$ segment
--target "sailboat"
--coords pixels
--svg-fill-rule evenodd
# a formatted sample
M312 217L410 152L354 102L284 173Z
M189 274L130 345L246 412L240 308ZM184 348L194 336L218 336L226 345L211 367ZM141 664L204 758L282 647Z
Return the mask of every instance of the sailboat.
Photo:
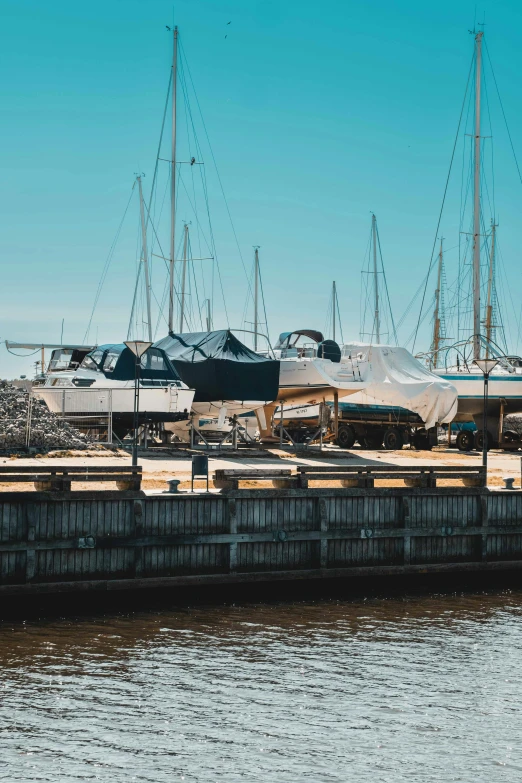
M488 279L485 323L486 333L482 333L481 304L481 247L482 241L481 218L481 144L483 138L481 124L482 60L483 31L475 32L475 109L473 143L473 177L472 286L473 315L472 332L469 340L449 347L442 345L440 306L441 273L443 261L442 246L440 251L435 302L434 325L431 358L433 372L453 384L457 389L459 397L455 421L460 422L474 421L478 428L475 434L469 431L461 431L457 437L457 446L464 451L474 447L482 448L484 437L483 427L484 379L482 371L474 362L483 358L496 358L499 362L490 374L487 409L487 441L489 446L501 445L508 448L510 441L516 449L521 445L514 433L503 433L503 422L505 414L522 412L522 357L505 355L492 340L492 286L495 250L496 226L492 221L491 250ZM456 354L456 360L450 361L451 356Z
M222 418L234 416L257 409L274 400L278 394L279 364L271 355L257 353L257 326L254 335L255 343L253 352L230 329L216 330L211 329L210 299L207 320L207 331L187 332L186 308L188 273L188 245L189 227L185 224L179 308L179 322L175 324L175 263L177 156L177 127L178 27L173 30L172 87L171 100L172 109L170 177L170 234L168 334L153 344L159 349L165 352L181 379L195 390L192 411L198 416ZM256 249L255 309L257 322L258 297L258 250ZM192 158L191 165L197 162Z

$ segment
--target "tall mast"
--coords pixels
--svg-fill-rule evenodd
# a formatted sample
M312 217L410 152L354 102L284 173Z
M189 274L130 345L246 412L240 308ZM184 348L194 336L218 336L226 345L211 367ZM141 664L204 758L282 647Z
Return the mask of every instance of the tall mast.
M335 342L336 338L336 302L337 298L336 293L336 283L337 282L333 281L332 292L332 332L333 336L332 338Z
M209 297L206 301L207 305L207 313L206 317L207 331L210 332L211 330L211 301Z
M435 292L434 330L433 332L432 351L432 367L433 369L437 368L438 362L438 356L440 345L441 333L440 304L442 280L443 258L443 239L441 238L440 244L438 270L437 284L437 288Z
M380 344L380 326L379 303L378 278L377 259L377 240L376 217L373 213L372 218L373 255L374 281L375 318L375 341Z
M176 207L176 101L177 79L177 59L178 37L178 29L176 25L173 32L173 53L172 76L172 128L171 151L171 185L170 189L171 205L171 221L170 244L169 273L169 315L168 324L169 332L173 332L174 318L174 279L175 247L175 229Z
M478 32L475 37L476 45L476 52L475 63L476 67L475 80L475 119L474 142L474 202L473 225L473 353L474 359L480 358L480 241L480 175L481 131L481 76L482 42L483 32Z
M494 274L495 254L496 230L497 224L492 220L491 231L491 247L489 269L488 278L487 299L485 325L486 331L486 358L489 358L489 351L493 328L492 317L492 312L493 308L492 301L492 294Z
M147 249L147 242L146 225L142 187L142 180L140 175L137 178L139 190L140 211L142 235L142 252L145 277L146 299L147 312L148 338L151 343L152 341L151 299L151 294L149 272Z
M257 351L258 347L258 309L259 287L259 260L258 247L255 247L254 279L254 351Z
M187 258L188 238L188 225L185 223L184 230L183 257L182 277L181 294L180 317L180 323L179 330L181 334L183 331L184 325L185 307L186 285Z

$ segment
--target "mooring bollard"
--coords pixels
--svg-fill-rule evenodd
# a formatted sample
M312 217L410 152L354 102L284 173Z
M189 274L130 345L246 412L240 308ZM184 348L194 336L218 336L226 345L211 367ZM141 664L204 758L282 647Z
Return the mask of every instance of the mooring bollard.
M515 489L514 485L514 481L515 481L514 477L503 477L503 480L505 485L505 489L511 490Z
M167 491L169 493L179 493L179 488L178 490L179 484L182 482L178 479L169 479L171 480L167 480L168 487L169 487Z

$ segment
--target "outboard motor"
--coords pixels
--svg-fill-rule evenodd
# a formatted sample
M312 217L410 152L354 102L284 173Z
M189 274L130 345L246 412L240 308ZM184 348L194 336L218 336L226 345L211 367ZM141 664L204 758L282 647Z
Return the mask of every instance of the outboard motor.
M338 344L333 340L324 340L317 345L317 356L320 358L327 359L338 364L341 360L341 350Z

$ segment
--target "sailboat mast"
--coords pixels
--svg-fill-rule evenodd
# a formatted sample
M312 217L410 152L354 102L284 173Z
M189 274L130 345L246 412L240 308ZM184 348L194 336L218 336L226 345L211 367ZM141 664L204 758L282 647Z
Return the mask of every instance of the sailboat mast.
M207 317L206 315L207 331L210 332L211 330L211 298L207 299Z
M379 303L378 276L377 261L377 240L376 217L373 213L372 218L373 255L374 283L375 318L375 339L377 343L380 343L380 326Z
M496 232L497 225L492 221L491 230L491 247L489 269L488 277L487 298L485 325L486 331L486 358L489 358L490 341L491 341L493 325L492 320L492 293L494 274Z
M182 276L181 295L180 318L180 323L179 330L183 334L185 311L186 283L187 259L188 237L188 225L185 223L184 230L183 259Z
M168 324L169 332L173 332L174 318L174 274L175 252L175 229L176 207L176 101L177 79L177 59L178 37L178 29L176 25L173 32L173 53L172 76L172 127L171 150L171 185L170 189L171 207L170 255L169 262L169 313Z
M443 255L443 240L441 237L439 256L437 286L435 293L434 327L432 349L432 368L436 370L438 363L438 356L440 345L440 302L442 279Z
M149 272L147 248L147 242L146 225L141 175L137 177L139 191L140 211L142 235L142 252L145 278L146 300L147 313L148 335L149 342L152 342L151 298L151 293Z
M474 142L474 202L473 225L473 353L474 359L480 358L480 240L480 194L481 116L481 76L482 44L483 32L478 32L475 38L476 44L476 51L475 64L476 68L475 79L475 119Z
M336 302L337 298L336 293L336 283L337 282L333 281L332 292L332 332L333 336L332 338L335 342L336 338Z
M258 347L258 311L259 289L259 260L258 247L255 247L254 277L254 351L257 351Z

